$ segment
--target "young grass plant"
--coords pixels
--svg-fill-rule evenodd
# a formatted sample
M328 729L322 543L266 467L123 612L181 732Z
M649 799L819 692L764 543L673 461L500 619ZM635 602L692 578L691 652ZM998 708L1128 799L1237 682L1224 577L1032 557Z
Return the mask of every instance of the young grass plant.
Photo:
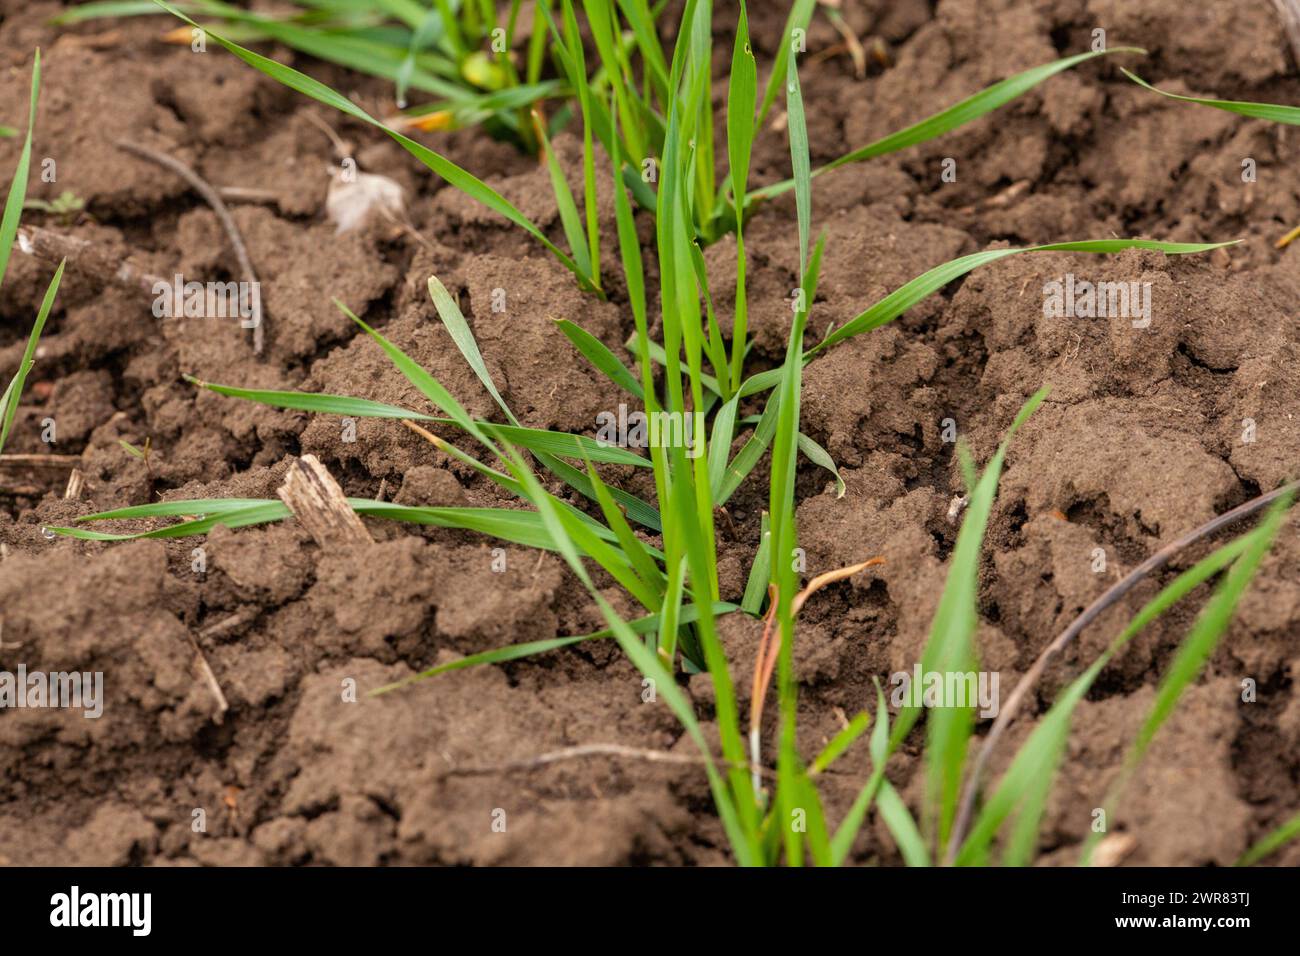
M4 278L15 241L26 194L40 84L40 49L34 54L28 129L0 219L0 283ZM65 263L61 262L46 291L17 370L0 395L0 454L4 450L17 413L19 403L27 376L34 364L37 346L55 299L62 277Z
M1011 834L1002 850L1002 863L1022 866L1032 861L1035 840L1054 776L1064 752L1073 712L1108 664L1140 632L1202 584L1232 567L1232 576L1225 579L1179 652L1180 664L1172 668L1158 695L1158 700L1125 764L1121 778L1107 795L1107 818L1111 818L1123 786L1199 666L1187 666L1221 638L1236 605L1259 561L1276 534L1289 500L1281 498L1258 528L1222 546L1178 576L1145 605L1090 666L1064 690L1027 739L983 807L962 846L950 856L959 865L986 865L993 855L996 836L1009 819L1015 819ZM1090 835L1086 844L1084 863L1095 847L1095 835Z
M738 862L835 865L846 862L874 805L909 863L987 858L987 841L999 837L1009 812L989 825L984 816L961 849L954 846L954 818L974 716L972 707L928 711L925 734L925 800L919 825L884 775L889 757L921 720L920 706L904 707L891 724L880 695L875 727L865 711L809 763L803 758L797 730L796 623L800 607L817 590L874 562L824 572L802 589L792 559L796 549L795 484L799 453L839 477L830 456L799 430L803 367L839 343L882 326L971 269L1025 252L1111 253L1134 247L1186 255L1219 245L1108 239L984 251L937 266L870 306L809 349L804 340L826 239L812 239L814 185L793 30L811 15L811 0L793 5L777 67L761 101L742 3L727 92L727 174L720 188L714 183L711 90L713 16L710 0L687 0L670 61L664 57L647 0L582 3L607 87L588 82L575 4L541 5L556 55L573 85L593 91L577 99L583 130L582 214L561 170L550 166L570 253L565 253L498 193L453 163L374 119L324 85L212 33L212 38L258 70L384 131L434 171L538 238L593 292L603 288L593 208L595 143L603 145L615 179L616 240L635 333L629 347L638 371L630 370L607 345L566 319L557 327L594 368L643 405L647 416L712 415L711 432L694 436L704 453L688 456L684 441L651 441L647 457L582 436L526 427L517 419L492 379L468 321L438 278L428 280L431 299L453 342L499 410L502 421L475 420L437 380L379 332L342 307L432 408L422 411L350 396L248 389L190 379L198 386L229 397L321 414L396 419L519 501L524 508L420 508L349 498L360 515L480 532L559 554L591 595L607 626L599 632L502 648L415 675L403 684L474 664L511 660L612 636L671 708L702 753L718 813ZM754 200L789 188L795 195L801 288L782 365L746 378L743 304L729 351L714 316L700 245L724 224L737 229L738 299L744 298L744 217ZM1010 438L1047 396L1044 388L1028 400L980 477L963 451L971 499L921 663L927 671L966 671L974 668L978 573L982 544ZM240 499L165 502L92 515L58 533L99 540L203 534L218 524L237 527L286 519L290 510L280 501ZM714 516L771 448L771 475L760 543L740 605L720 594ZM996 108L1055 73L1100 54L1083 54L1013 77L904 132L845 156L840 165L922 142ZM717 619L733 612L761 615L767 599L765 637L755 674L748 736L744 733L730 667L718 636ZM750 150L768 112L783 93L793 177L757 195L745 192ZM869 729L872 771L845 818L829 825L817 787L820 776ZM645 265L634 219L633 199L654 215L662 342L650 340ZM708 673L714 689L718 741L708 740L676 678L677 668ZM778 706L774 790L763 787L762 706L773 673ZM606 483L596 466L610 463L651 469L654 503ZM588 561L618 583L646 612L630 623L616 613L596 584ZM84 522L178 516L190 521L117 535L91 530ZM1014 846L1032 848L1038 812L1017 819ZM462 431L482 449L471 455L429 429ZM638 175L643 148L655 150L656 189ZM760 416L740 418L740 401L768 392ZM563 498L544 487L538 473L547 473L580 497ZM1037 779L1018 787L1012 796L1046 797ZM536 124L548 165L555 162L543 123ZM753 429L735 457L729 452L739 428ZM641 60L641 77L633 71L632 48Z

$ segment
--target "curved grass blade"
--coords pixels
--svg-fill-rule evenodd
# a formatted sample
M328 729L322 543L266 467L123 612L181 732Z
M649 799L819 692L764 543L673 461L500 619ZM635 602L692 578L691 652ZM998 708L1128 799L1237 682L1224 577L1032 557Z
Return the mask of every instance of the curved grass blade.
M942 264L911 280L844 325L836 329L806 354L808 358L848 338L886 324L943 286L976 268L1010 256L1031 252L1075 252L1108 254L1136 248L1163 252L1172 255L1201 253L1235 244L1241 240L1219 243L1188 243L1135 239L1109 239L1060 242L1028 247L988 250L967 255Z
M0 283L2 283L15 239L26 195L32 147L32 141L38 104L40 81L40 52L38 48L34 54L28 130L11 183L0 222Z
M759 614L768 592L767 588L770 578L771 542L770 519L765 509L761 516L760 544L750 571L741 603L741 609L755 617Z
M1240 867L1251 866L1275 852L1288 843L1300 836L1300 814L1296 814L1262 839L1247 851L1234 865Z
M206 517L238 511L273 503L272 499L221 498L217 499L182 499L158 502L146 505L131 506L80 517L76 521L120 520L159 517L196 516Z
M644 391L642 385L605 344L590 333L566 319L555 319L556 324L559 329L589 362L616 385L639 399L644 399Z
M1106 50L1086 52L1035 67L1002 80L936 114L872 143L852 151L819 168L813 173L814 177L851 163L858 162L901 150L938 137L997 109L1055 75L1094 58L1119 53L1146 54L1144 49L1133 47L1118 47ZM746 202L771 198L789 191L795 184L795 180L786 180L750 193Z
M190 521L142 532L118 534L94 531L81 527L53 527L46 529L62 535L90 540L118 541L203 535L219 524L232 529L287 519L292 513L282 501L270 499L211 499L166 502L121 509L80 517L78 522L192 515L204 516ZM529 547L550 549L550 539L535 511L476 507L414 507L362 498L347 498L349 504L359 515L408 523L474 531ZM574 519L569 528L583 525L596 540L618 543L614 533L599 525Z
M514 427L522 427L500 394L486 367L471 329L455 301L436 277L430 277L429 289L439 315L462 355ZM591 500L596 501L596 493L590 481L584 473L543 450L535 452L541 464L572 488ZM610 492L632 519L656 532L661 531L661 519L656 509L640 499L619 489L611 488ZM642 466L648 464L645 458L627 453L634 461L620 459L621 463ZM601 449L591 460L609 460L602 457L609 449ZM504 426L493 426L499 430Z
M821 751L809 767L809 776L815 776L825 771L864 733L871 723L871 717L869 711L862 711L855 716Z
M5 447L18 407L27 376L34 365L37 346L58 291L66 262L62 260L47 289L32 330L29 335L19 367L0 400L0 452Z
M815 441L800 431L797 437L798 448L810 461L831 473L834 479L836 490L836 499L843 498L846 492L846 487L835 463L827 451Z
M441 424L461 425L459 419L433 416L366 399L322 393L246 389L203 382L190 376L184 377L194 384L216 393L273 407L347 416L413 420ZM582 435L473 420L476 426L485 433L495 434L523 447L546 454L638 467L650 467L648 460L626 449L608 445Z
M229 508L217 505L215 501L202 501L161 503L167 510L150 511L159 505L143 506L81 517L78 521L106 520L116 517L126 518L176 515L175 507L181 504L200 506L184 514L205 514L202 518L143 532L131 533L100 532L80 527L48 527L44 529L59 535L87 540L106 541L124 541L142 539L164 539L204 535L218 525L233 529L284 520L292 514L286 504L277 500L264 500L239 508Z
M1121 69L1125 76L1146 89L1171 99L1205 106L1249 117L1290 125L1300 125L1300 107L1244 101L1235 101L1196 97L1170 93L1153 86L1127 69Z
M968 671L973 657L973 633L979 622L976 601L980 551L1007 449L1013 436L1046 397L1047 387L1032 395L1019 412L970 496L970 502L953 552L944 588L921 660L922 672ZM926 748L927 800L934 814L941 847L954 813L960 785L960 774L972 722L969 708L932 708L927 719L928 744ZM847 857L868 810L883 784L885 759L878 759L871 774L832 839L837 863L842 863ZM902 742L920 717L920 707L910 702L901 711L889 737L885 758Z
M598 501L609 527L617 537L622 551L640 579L653 590L655 599L649 606L658 606L662 601L665 591L665 580L662 572L655 563L646 545L635 535L606 486L588 461L587 472L597 496Z
M367 399L323 393L313 393L279 390L248 389L206 382L185 373L182 378L197 387L225 396L254 402L272 407L351 417L406 419L421 421L433 421L435 417L407 409Z
M715 502L721 502L720 494L725 476L733 437L739 397L734 397L722 405L715 416L709 443L708 471L711 496Z

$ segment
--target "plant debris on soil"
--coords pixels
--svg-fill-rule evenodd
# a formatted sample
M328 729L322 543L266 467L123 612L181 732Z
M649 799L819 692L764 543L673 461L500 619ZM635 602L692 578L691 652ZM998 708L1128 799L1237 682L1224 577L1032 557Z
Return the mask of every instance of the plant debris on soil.
M23 226L52 230L141 275L240 282L247 271L216 211L189 183L117 141L175 158L221 193L260 282L264 340L259 353L237 319L156 318L142 288L68 265L6 452L59 455L41 465L0 462L0 668L104 673L103 718L47 708L0 711L0 864L721 864L731 857L695 752L666 705L646 702L641 676L613 642L594 641L504 665L457 670L372 700L365 691L500 645L596 631L605 624L561 559L462 531L365 522L371 539L338 537L322 548L299 522L124 544L50 538L42 531L93 512L172 498L274 498L297 459L315 455L347 494L425 506L509 506L505 492L395 420L339 418L266 408L196 389L183 375L255 389L307 389L422 407L373 342L331 304L336 297L436 376L478 418L496 410L435 314L425 283L437 274L468 317L492 378L523 425L585 434L626 396L577 357L553 319L570 319L621 355L634 323L617 280L602 302L521 231L431 176L377 129L329 115L398 217L330 213L337 158L316 106L213 47L204 54L163 42L167 18L96 22L53 28L59 2L0 0L0 122L17 127L26 116L32 50L41 47L44 70L29 196L51 204L70 191L84 206L27 212ZM804 370L801 429L832 455L848 490L806 461L797 476L797 516L808 577L882 556L878 566L827 586L801 610L798 647L800 745L812 756L875 698L873 679L913 668L925 641L958 527L950 505L966 491L945 418L985 461L1024 400L1049 381L1053 391L1011 446L982 554L979 655L1008 690L1082 609L1164 544L1300 472L1300 243L1275 246L1300 220L1292 129L1154 96L1099 60L1059 75L992 115L934 141L817 178L813 205L828 234L810 340L929 268L987 247L1122 236L1239 244L1205 256L1041 254L1004 260L951 285L891 324L832 349ZM1088 47L1092 29L1148 51L1137 72L1164 91L1230 99L1300 104L1300 83L1285 29L1270 2L845 0L843 20L878 55L861 72L828 19L814 17L802 79L814 167L1011 74ZM1280 532L1202 680L1188 692L1137 774L1117 822L1128 865L1228 864L1297 810L1300 751L1300 534L1292 517ZM1043 862L1072 864L1196 607L1178 607L1136 637L1082 701L1039 840ZM781 363L800 269L793 195L764 205L745 227L753 364ZM554 238L563 236L546 165L478 129L417 134L493 186ZM1171 576L1208 552L1199 544L1106 611L1049 668L1021 712L1039 715ZM1150 282L1152 326L1136 338L1126 318L1045 318L1042 287L1070 272L1092 282ZM728 503L717 541L723 600L740 599L768 501L763 464ZM55 262L15 251L0 297L0 371L15 368ZM272 53L381 114L392 86L276 47ZM743 712L764 625L738 613L718 620ZM827 817L841 818L868 772L867 755L854 750L823 776ZM736 243L731 235L705 250L720 324L730 330ZM756 143L751 179L759 187L790 175L785 137L769 129ZM753 3L749 21L761 72L771 63L786 10ZM902 863L884 824L874 823L854 843L852 863ZM888 776L909 804L920 794L915 747L900 748ZM704 724L713 718L712 686L705 673L682 679ZM1031 725L1019 720L989 767L999 773ZM576 178L582 143L567 133L552 144ZM609 175L600 182L602 235L614 234ZM0 138L0 169L13 169L21 142ZM615 609L632 609L610 578L598 577ZM715 39L719 76L729 65L731 37ZM1269 862L1300 865L1295 843ZM630 491L647 478L610 469ZM48 156L58 180L34 175Z

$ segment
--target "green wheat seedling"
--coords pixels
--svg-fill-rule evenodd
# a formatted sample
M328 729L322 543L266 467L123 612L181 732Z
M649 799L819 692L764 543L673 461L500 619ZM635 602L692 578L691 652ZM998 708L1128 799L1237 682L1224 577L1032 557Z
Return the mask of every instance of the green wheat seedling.
M423 508L355 498L348 502L361 516L469 530L559 554L591 594L607 625L602 631L496 649L413 675L406 683L471 665L517 659L585 641L613 638L671 708L701 752L720 819L738 863L843 864L874 807L909 864L935 863L957 849L962 862L987 851L971 841L1003 838L1002 820L991 826L982 817L963 847L954 847L954 819L975 715L964 707L931 711L925 719L925 804L919 823L884 776L890 755L921 721L920 707L904 708L892 722L879 694L875 717L862 712L811 763L802 759L796 719L796 626L799 609L819 589L872 563L827 571L801 589L791 558L796 550L795 477L800 454L839 477L830 456L799 430L802 368L843 341L886 324L953 280L1004 257L1038 251L1109 253L1137 247L1177 254L1204 252L1219 246L1132 240L1093 240L973 253L931 269L843 323L811 348L804 341L826 240L811 237L813 180L795 50L782 58L783 80L760 102L742 8L728 97L728 177L742 183L753 135L776 96L784 92L797 216L801 290L784 360L776 369L747 376L717 328L699 238L702 171L712 55L711 3L689 0L670 62L663 63L665 116L653 207L663 341L649 339L647 272L634 220L635 190L623 176L614 196L618 257L636 330L631 349L635 371L593 335L563 319L557 326L594 368L642 405L647 416L705 413L710 423L699 454L689 456L683 442L651 443L648 457L583 436L523 426L495 385L467 320L440 279L429 278L431 299L454 344L497 406L500 421L475 420L446 388L387 338L341 306L431 407L422 411L353 396L251 389L190 380L220 395L319 414L396 419L519 501L520 508ZM1010 438L1045 398L1046 389L1029 399L981 476L963 455L971 497L921 663L928 670L968 670L974 667L978 572L982 543ZM162 502L88 516L57 533L95 540L179 537L282 520L291 514L280 500L211 499ZM714 515L771 449L768 510L743 596L720 593ZM596 289L598 243L575 205L563 215L566 239L587 253L570 258L489 186L395 130L384 131L445 178L532 233ZM735 612L764 618L765 631L746 734L730 669L718 637L717 619ZM872 770L848 813L832 830L818 791L819 778L868 731ZM621 124L636 112L630 85L623 92L585 99L596 141L598 107L608 118L608 162L615 175L629 166ZM367 122L378 123L329 88L219 37L213 37L237 55L288 85ZM675 677L679 669L709 673L715 692L718 740L707 739ZM607 484L596 467L607 463L651 469L653 501ZM566 2L547 23L576 70L581 66L575 10ZM630 595L643 612L629 622L615 612L592 579L591 562ZM186 516L182 523L119 535L90 529L87 522ZM774 752L765 755L760 724L766 690L774 676L779 720ZM639 44L646 31L635 0L618 4ZM578 496L570 500L546 489L538 473L547 473ZM740 419L740 401L764 395L760 416ZM468 451L433 430L461 433L474 444ZM733 457L733 441L745 426L753 430ZM614 16L611 4L586 6Z
M1010 829L1000 848L1002 864L1025 865L1032 862L1038 829L1067 742L1073 711L1108 664L1137 635L1161 615L1216 575L1224 577L1180 647L1125 761L1120 777L1105 796L1106 819L1110 819L1126 784L1159 730L1226 631L1238 602L1277 533L1291 499L1285 495L1277 501L1258 527L1222 546L1178 576L1141 609L1095 661L1065 689L1031 733L984 804L962 846L950 848L950 856L958 865L987 865L999 849L994 843L1004 826ZM1089 832L1081 862L1087 864L1102 834ZM1251 863L1282 844L1285 830L1272 836L1277 842L1246 861Z
M28 130L9 189L0 223L0 283L6 273L25 201L40 83L40 53L38 48L34 57ZM34 364L37 346L61 282L64 266L61 262L47 289L17 369L0 396L0 453L4 449L14 421L27 376Z
M306 0L290 5L291 13L265 14L216 0L193 0L174 7L188 16L204 18L204 29L215 24L239 42L276 42L324 61L392 82L401 123L412 129L442 130L482 124L491 132L514 139L531 152L537 147L527 111L541 101L571 95L563 81L541 77L545 64L545 2L537 3L532 22L532 37L521 65L510 54L521 23L522 0L431 0ZM160 5L150 0L111 0L81 4L55 18L53 22L65 26L98 18L158 14ZM191 29L183 28L167 36L168 41L192 45ZM413 91L431 98L427 103L407 108L407 97Z

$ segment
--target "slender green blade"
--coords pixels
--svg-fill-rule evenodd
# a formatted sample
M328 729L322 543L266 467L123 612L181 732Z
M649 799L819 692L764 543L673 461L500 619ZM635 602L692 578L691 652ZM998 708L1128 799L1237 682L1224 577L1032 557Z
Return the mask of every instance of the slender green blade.
M553 545L595 600L620 646L644 676L654 681L658 694L670 707L704 757L714 799L725 829L740 862L745 865L757 862L753 841L742 825L735 803L725 781L715 768L711 750L696 719L692 705L655 653L645 646L621 617L614 610L595 586L582 563L573 543L566 534L548 494L542 488L522 458L514 456L512 471L526 488L553 541ZM706 606L700 621L711 621L711 606Z
M185 380L198 387L225 396L254 402L273 407L349 417L408 419L419 421L431 421L434 417L419 412L367 399L331 394L276 390L249 389L206 382L189 375L182 375Z
M853 718L823 749L810 765L809 774L816 775L825 771L849 749L867 729L871 723L870 712L862 711Z
M746 585L741 604L742 610L752 615L758 615L767 596L767 588L771 573L770 565L771 557L771 541L770 522L768 514L765 510L761 517L760 544L754 559Z
M843 498L846 492L846 487L835 463L828 452L820 445L801 431L797 436L799 449L810 461L831 473L834 479L836 490L836 498Z
M26 378L34 364L37 346L52 307L60 285L66 260L60 263L47 289L35 323L27 341L17 372L7 387L0 402L0 452L5 448L16 414Z
M881 817L899 849L907 866L928 867L931 861L924 839L912 815L892 784L882 778L877 799ZM873 765L883 768L890 753L889 717L884 695L878 680L874 680L877 693L877 717L870 744Z
M965 672L973 669L973 633L978 624L977 591L979 555L1007 448L1012 437L1046 397L1046 387L1030 398L1019 412L970 497L968 508L951 558L947 578L920 663L923 673ZM926 798L941 849L945 843L955 810L965 749L971 727L970 707L932 708L927 719L926 776ZM833 843L837 863L846 859L872 801L883 788L885 759L876 759L871 779L864 785L834 836ZM889 737L885 758L902 742L920 717L921 707L913 700L904 705Z
M747 335L746 261L743 236L743 212L755 129L754 116L757 92L757 68L750 44L746 6L742 0L733 53L727 105L727 140L737 244L736 290L734 304L731 380L735 383L741 382Z
M1300 836L1300 813L1298 813L1251 847L1234 865L1239 866L1251 866L1275 852L1288 843Z
M1170 93L1153 86L1127 69L1122 69L1123 73L1131 80L1146 89L1171 99L1205 106L1249 117L1290 125L1300 125L1300 107L1244 101L1235 101L1196 97Z
M590 282L594 282L591 251L581 216L563 170L547 135L540 113L533 111L534 130L540 144L566 240L570 247L580 277Z
M441 282L431 277L428 285L438 312L462 355L514 427L519 428L518 421L498 391L487 369L467 321ZM642 466L649 464L646 460L623 449L605 447L588 439L579 440L576 435L558 441L580 445L577 454L559 450L556 445L531 448L542 465L579 493L592 500L596 500L596 492L587 476L580 470L554 456L559 453L581 458L583 448L590 459ZM654 531L661 530L660 516L655 509L637 497L613 487L610 492L633 520ZM494 425L493 430L504 437L514 435L523 445L528 439L524 432L513 432L506 426ZM545 433L552 436L564 433Z
M590 363L616 385L639 399L644 399L643 386L636 378L607 346L590 333L566 319L557 319L556 323L558 328Z
M759 131L769 112L782 90L788 71L788 62L796 44L794 30L806 31L816 6L817 0L795 0L783 28L781 39L759 111L754 121L755 135Z
M1163 252L1172 255L1201 253L1235 244L1235 242L1213 243L1187 243L1134 239L1110 239L1062 242L1029 247L988 250L960 257L938 266L911 280L830 334L808 353L809 357L853 336L884 325L951 281L979 267L1013 255L1031 252L1075 252L1108 254L1136 248Z
M11 183L0 222L0 283L4 277L15 240L25 198L31 157L32 141L38 103L40 80L40 49L34 54L28 130Z
M933 139L987 114L1022 95L1052 76L1095 58L1118 53L1146 53L1141 48L1119 47L1106 50L1086 52L1035 67L998 82L943 111L872 143L852 151L819 168L814 175L820 175L842 166L898 151ZM787 180L750 193L749 200L772 198L794 188L794 180Z

